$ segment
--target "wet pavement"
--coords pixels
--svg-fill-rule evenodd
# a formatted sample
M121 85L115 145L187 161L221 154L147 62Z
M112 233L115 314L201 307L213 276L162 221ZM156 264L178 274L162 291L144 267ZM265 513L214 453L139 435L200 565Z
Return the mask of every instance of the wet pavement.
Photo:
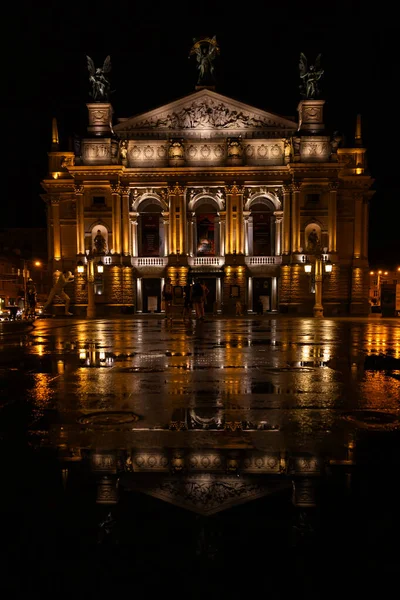
M349 594L383 589L398 572L398 537L400 533L397 483L400 461L400 319L311 319L280 316L208 319L203 323L175 321L170 325L158 315L137 315L115 319L39 319L30 325L10 324L0 329L1 435L4 510L7 517L8 573L17 573L23 564L27 578L9 577L10 592L46 588L51 594L76 587L88 594L112 588L119 593L135 589L147 594L157 583L179 593L180 584L192 588L191 597L209 594L236 596L241 585L259 594L268 589L277 597L289 592L319 598L346 589Z

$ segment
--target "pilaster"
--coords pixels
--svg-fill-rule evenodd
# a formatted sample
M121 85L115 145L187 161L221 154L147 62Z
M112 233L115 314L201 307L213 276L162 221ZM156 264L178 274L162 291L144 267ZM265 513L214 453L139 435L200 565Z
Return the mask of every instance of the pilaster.
M126 256L131 254L131 249L129 246L129 191L130 193L129 187L121 187L122 197L122 250L124 255Z
M283 211L276 211L274 212L275 220L275 256L280 256L281 254L282 242L282 231Z
M300 196L301 184L296 182L292 184L292 253L296 253L299 251L300 243Z
M113 234L112 236L114 253L121 254L121 203L120 186L116 184L111 185L112 201L112 215Z
M51 197L51 205L53 225L53 254L54 260L58 261L62 259L61 246L61 242L60 219L60 209L59 205L60 201L58 197Z
M284 186L283 189L283 244L283 254L287 255L290 254L290 213L291 191L291 186Z
M77 238L77 254L81 255L85 254L85 243L84 210L84 187L80 185L75 186L76 210L76 220L77 226L76 230Z
M338 182L332 182L329 186L328 213L328 237L329 253L336 253L337 249L337 196Z

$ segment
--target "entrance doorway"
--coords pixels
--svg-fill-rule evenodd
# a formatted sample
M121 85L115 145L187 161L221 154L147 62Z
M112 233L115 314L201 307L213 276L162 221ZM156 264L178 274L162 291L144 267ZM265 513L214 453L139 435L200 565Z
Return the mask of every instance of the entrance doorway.
M147 278L143 278L142 281L143 313L160 312L161 310L161 292L160 279Z
M206 314L212 314L214 310L214 304L216 300L216 278L208 278L199 276L199 279L204 281L209 291L206 303L204 307Z
M253 278L253 312L259 313L259 303L261 302L263 306L263 312L269 312L271 309L271 278Z

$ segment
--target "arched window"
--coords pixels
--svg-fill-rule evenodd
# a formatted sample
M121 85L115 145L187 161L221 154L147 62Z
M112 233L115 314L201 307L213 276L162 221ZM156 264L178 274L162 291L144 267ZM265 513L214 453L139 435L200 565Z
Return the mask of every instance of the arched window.
M215 224L215 220L217 216L217 210L213 204L204 203L200 205L196 211L196 246L195 250L197 256L216 256L216 240L217 230Z
M142 257L162 256L161 247L160 222L162 209L159 204L153 203L146 203L142 210L140 210L138 221L138 255Z
M272 256L274 244L272 226L274 221L273 214L273 207L268 203L260 201L257 201L250 207L253 224L253 256Z

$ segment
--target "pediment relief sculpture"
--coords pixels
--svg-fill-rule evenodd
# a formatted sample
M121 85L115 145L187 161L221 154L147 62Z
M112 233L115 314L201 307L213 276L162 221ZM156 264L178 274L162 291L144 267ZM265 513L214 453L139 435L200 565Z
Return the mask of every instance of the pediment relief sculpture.
M194 101L188 106L169 112L158 114L136 122L130 125L125 122L127 129L146 129L150 128L173 129L179 130L184 129L252 129L267 128L279 124L273 118L263 118L244 110L236 110L230 107L223 102L217 102L210 98L205 98L198 101Z

